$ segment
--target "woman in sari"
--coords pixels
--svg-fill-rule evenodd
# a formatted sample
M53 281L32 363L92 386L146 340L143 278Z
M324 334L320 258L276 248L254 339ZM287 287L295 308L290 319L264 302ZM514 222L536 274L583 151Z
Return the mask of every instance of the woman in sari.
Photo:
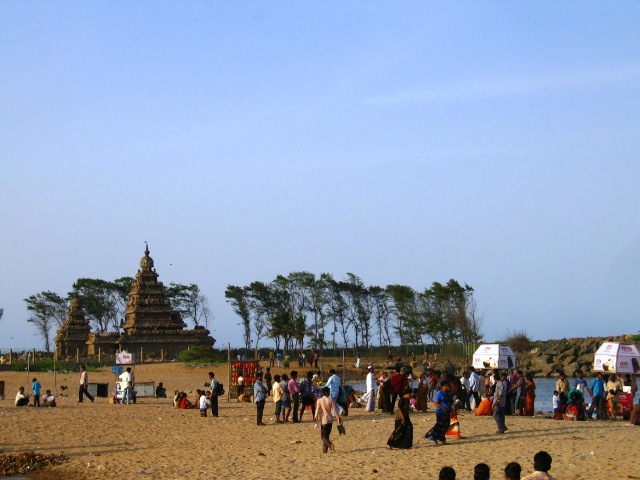
M403 395L399 398L396 412L395 427L387 442L389 448L407 449L412 448L413 438L413 427L409 416L410 404L410 400L412 393L412 389L408 388L403 391Z
M418 391L416 401L416 411L427 412L427 402L429 387L429 381L425 373L421 373L419 378Z
M437 444L439 441L444 445L446 442L445 433L449 427L450 423L450 413L453 403L453 398L449 392L451 387L447 380L442 380L440 383L440 388L434 397L433 401L436 411L437 422L432 429L424 435L426 439Z
M526 391L525 403L524 416L534 416L534 406L536 394L535 392L536 386L531 374L527 373L525 377L525 393Z

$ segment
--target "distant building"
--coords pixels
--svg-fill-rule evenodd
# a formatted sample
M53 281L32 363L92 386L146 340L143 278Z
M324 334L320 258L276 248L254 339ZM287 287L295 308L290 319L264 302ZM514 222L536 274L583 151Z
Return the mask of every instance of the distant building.
M76 295L71 300L66 319L60 327L54 340L56 350L60 358L73 357L77 355L81 357L86 357L88 353L87 341L90 335L91 327L86 319L80 302Z
M125 320L120 326L125 332L91 333L78 299L72 299L67 321L61 327L56 337L56 347L62 357L73 356L80 347L80 356L95 356L100 353L110 355L123 350L134 353L139 360L162 359L175 359L179 353L191 346L213 346L215 340L203 326L190 330L186 330L186 324L182 319L180 313L173 309L167 296L164 285L160 282L147 246L140 262L140 266L129 294L125 312Z

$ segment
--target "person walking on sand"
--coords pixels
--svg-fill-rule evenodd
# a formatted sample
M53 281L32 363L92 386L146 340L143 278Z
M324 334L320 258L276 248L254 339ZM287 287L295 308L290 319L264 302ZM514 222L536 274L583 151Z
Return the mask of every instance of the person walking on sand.
M453 403L453 399L450 393L450 383L444 378L440 383L440 388L434 397L433 402L436 412L436 424L425 434L425 438L430 441L437 444L439 440L442 444L446 444L446 440L445 433L449 427L450 423L450 414Z
M81 371L79 387L78 399L78 403L83 403L83 395L87 397L93 403L95 399L88 391L88 384L89 386L88 378L88 374L85 365L81 365Z
M258 426L263 426L265 425L262 421L265 404L266 400L267 392L267 388L262 381L263 377L263 373L257 373L256 378L254 385L254 403L256 404L257 412L257 416L256 418Z
M387 441L388 449L408 449L412 448L413 440L413 426L411 421L409 412L410 408L410 400L412 393L412 388L407 388L402 392L402 396L398 400L398 406L396 412L394 430Z
M335 453L335 449L333 444L330 440L330 435L332 430L333 420L334 416L338 421L341 426L342 424L342 420L338 411L337 405L330 397L330 388L325 386L322 390L322 397L317 401L316 408L316 412L314 419L316 427L320 424L322 444L323 444L323 453L326 453L330 450Z

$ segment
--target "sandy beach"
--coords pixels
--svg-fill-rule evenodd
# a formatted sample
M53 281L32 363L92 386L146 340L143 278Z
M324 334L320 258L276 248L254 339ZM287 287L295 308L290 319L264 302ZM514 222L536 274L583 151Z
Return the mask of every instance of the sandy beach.
M6 400L0 401L0 454L37 453L66 455L69 459L65 464L42 468L19 477L35 479L94 479L117 478L190 479L238 478L279 480L286 476L303 479L339 479L402 478L435 478L442 465L454 466L458 479L472 479L473 466L481 461L491 466L493 478L503 478L502 472L507 462L516 461L523 466L523 474L532 472L532 456L542 449L553 456L552 474L559 479L640 478L637 457L631 450L640 437L640 428L627 426L625 420L577 422L551 420L543 416L527 417L507 417L508 433L497 436L493 417L477 417L462 411L459 416L463 438L450 440L448 445L432 445L422 437L435 421L433 409L426 413L413 413L414 449L388 451L386 441L393 428L393 415L351 409L345 420L347 435L332 434L336 449L336 454L322 454L319 430L314 428L310 412L305 412L302 423L277 424L273 422L273 403L268 398L265 413L266 428L256 426L254 405L220 400L220 417L200 418L197 410L175 410L171 399L141 398L136 405L112 405L107 398L97 398L95 402L77 403L78 373L57 373L56 380L58 394L62 385L69 387L69 397L58 397L58 408L15 408L14 395L22 384L30 394L31 378L37 377L45 389L53 389L54 373L1 372L0 377L5 383ZM163 382L170 396L175 389L185 390L193 400L195 389L203 387L210 369L226 384L227 367L193 366L177 363L136 365L136 381ZM109 367L90 373L90 381L114 384L115 378ZM275 368L274 373L289 371Z

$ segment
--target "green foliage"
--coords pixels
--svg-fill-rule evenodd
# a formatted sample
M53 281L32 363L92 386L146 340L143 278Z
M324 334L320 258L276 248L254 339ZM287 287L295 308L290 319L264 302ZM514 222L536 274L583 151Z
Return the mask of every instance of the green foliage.
M525 331L515 331L517 332L507 334L507 338L505 339L505 343L509 345L515 352L525 352L530 351L533 347L533 343Z
M56 362L54 367L54 360L50 358L46 359L39 359L29 364L28 367L30 372L51 372L55 370L58 371L73 371L78 369L74 364L66 362ZM11 365L11 371L23 372L27 370L27 362L21 361L14 361Z
M192 346L178 354L178 361L196 363L208 363L220 361L226 361L226 352L225 354L210 347L206 346Z
M50 335L51 329L57 324L59 327L63 323L66 315L67 301L54 292L46 291L31 296L25 299L30 316L27 320L27 322L34 324L45 343L45 350L50 353Z
M85 312L86 318L94 325L98 332L118 331L120 322L124 314L127 297L134 279L130 277L123 277L112 282L100 279L80 278L73 285L73 291L68 296L77 295Z

